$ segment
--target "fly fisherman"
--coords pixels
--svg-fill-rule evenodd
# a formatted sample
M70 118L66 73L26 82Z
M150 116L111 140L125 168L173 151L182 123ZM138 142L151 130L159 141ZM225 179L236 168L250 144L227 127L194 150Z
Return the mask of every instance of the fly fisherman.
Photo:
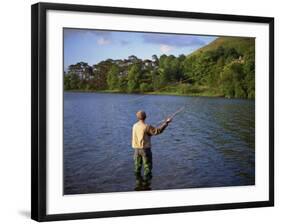
M151 140L151 136L161 134L172 120L172 118L171 117L166 119L163 124L159 127L154 127L150 125L145 123L146 115L147 114L143 111L138 111L136 114L138 121L138 122L133 125L132 132L132 148L134 148L134 169L137 180L141 178L141 174L142 164L144 168L144 181L148 181L151 180L152 176L152 163Z

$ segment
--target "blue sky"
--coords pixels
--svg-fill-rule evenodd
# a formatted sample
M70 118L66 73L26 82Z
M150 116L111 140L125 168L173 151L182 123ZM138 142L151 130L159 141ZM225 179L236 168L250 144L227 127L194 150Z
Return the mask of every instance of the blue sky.
M142 59L150 59L153 54L159 56L163 54L169 55L171 54L177 56L184 53L186 55L216 39L216 37L212 36L185 35L171 34L148 33L140 32L128 32L95 30L81 29L74 29L64 28L64 65L65 69L71 64L83 61L88 63L90 65L96 64L103 60L110 58L113 59L124 59L131 55L134 55Z

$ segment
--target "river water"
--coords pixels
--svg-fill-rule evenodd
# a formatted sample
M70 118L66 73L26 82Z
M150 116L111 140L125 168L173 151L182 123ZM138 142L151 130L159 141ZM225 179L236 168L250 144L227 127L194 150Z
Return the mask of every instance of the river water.
M147 114L147 124L156 124L168 115L185 105L185 110L178 114L173 121L161 135L152 137L153 167L153 177L147 189L157 190L210 187L255 185L255 101L248 100L202 97L151 95L144 96L131 94L112 94L65 92L64 97L64 194L102 193L109 192L134 191L139 183L134 177L133 152L131 145L131 128L136 121L135 112L143 109Z

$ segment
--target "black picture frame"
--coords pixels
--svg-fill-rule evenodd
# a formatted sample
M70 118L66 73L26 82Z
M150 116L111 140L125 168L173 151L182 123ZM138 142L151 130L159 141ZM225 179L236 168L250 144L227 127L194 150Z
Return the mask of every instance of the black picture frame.
M32 105L31 106L32 147L31 160L31 218L37 221L49 221L106 217L127 216L153 214L170 213L228 209L246 208L274 206L274 18L265 17L217 14L174 11L154 10L146 9L110 7L67 4L42 3L32 5L31 23L32 29L31 34L32 38L31 59L32 59L31 72L32 81L31 86ZM125 210L91 212L60 214L47 215L46 210L46 131L47 126L46 115L46 44L46 12L49 10L57 10L81 12L95 12L117 14L161 17L201 19L210 20L263 23L269 25L269 121L269 200L265 201L261 201L237 203L214 204L190 206L164 207L154 208L145 208Z

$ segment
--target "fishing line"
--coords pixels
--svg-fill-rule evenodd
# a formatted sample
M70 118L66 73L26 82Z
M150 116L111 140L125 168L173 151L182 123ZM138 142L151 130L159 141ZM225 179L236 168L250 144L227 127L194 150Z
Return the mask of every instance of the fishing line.
M183 106L178 109L173 113L167 116L167 118L171 118L172 119L179 114L185 112L189 107L188 108L188 103L186 103L185 106ZM156 126L160 125L165 122L166 119L163 119L157 123L156 123L155 127ZM198 102L200 98L198 98L193 102L192 101L193 106L195 104L198 104Z
M183 109L185 109L187 105L183 106L170 115L167 116L167 118L173 119L174 117L183 111L185 110ZM156 122L156 126L157 126L163 123L163 121L164 123L166 119L163 119L157 123Z

